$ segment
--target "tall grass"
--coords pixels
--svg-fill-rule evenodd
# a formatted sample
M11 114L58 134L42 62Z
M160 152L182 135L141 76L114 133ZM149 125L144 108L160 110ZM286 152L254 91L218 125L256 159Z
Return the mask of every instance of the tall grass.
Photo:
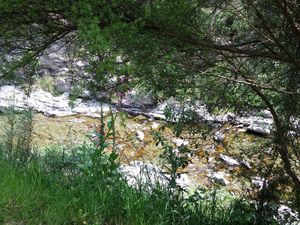
M177 188L172 178L170 185L153 185L137 187L131 187L118 171L117 154L114 150L114 115L106 125L102 120L98 131L93 134L93 141L66 151L49 151L46 155L31 157L30 161L20 164L18 158L11 157L7 160L7 150L3 144L1 151L0 164L0 223L9 225L14 224L61 224L146 225L215 225L239 225L256 224L255 212L251 205L241 200L236 199L224 192L210 191L200 189L190 196L184 195L182 189ZM111 145L112 151L106 152L106 148Z
M0 223L5 224L129 224L143 225L182 224L201 224L205 225L214 224L253 224L254 219L252 210L240 202L217 197L216 193L204 192L200 192L182 201L174 201L164 187L157 187L150 192L139 189L129 187L126 182L121 179L117 180L113 178L111 184L103 180L98 180L81 176L76 177L70 182L59 176L67 176L62 173L58 176L50 173L38 162L32 162L25 167L15 165L2 159L0 163L0 170L2 175L0 179Z

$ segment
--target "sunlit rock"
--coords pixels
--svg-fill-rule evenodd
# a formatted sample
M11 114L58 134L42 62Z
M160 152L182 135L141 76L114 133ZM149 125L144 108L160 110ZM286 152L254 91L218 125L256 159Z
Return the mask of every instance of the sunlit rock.
M136 131L136 135L139 140L142 141L144 140L145 136L145 134L141 131Z
M260 135L268 135L272 132L271 131L269 124L265 124L261 123L260 124L255 123L251 124L247 129L247 133L248 132Z
M230 185L228 184L230 183L225 177L226 174L223 172L217 172L215 173L211 174L213 175L209 175L212 180L217 183L224 186Z
M220 158L227 164L230 166L239 166L240 164L238 161L228 156L221 154L220 153Z
M256 177L252 179L251 182L252 184L260 190L264 187L265 184L266 188L268 186L268 182L263 179L259 177Z
M169 181L170 176L162 172L162 170L157 166L153 164L147 163L140 161L134 161L127 165L123 164L119 167L119 171L130 186L135 187L140 187L140 186L148 188L155 187L155 185L166 186L167 186ZM189 179L188 175L184 174L181 174L176 180L177 185L178 185L183 188L188 187L191 183L190 179Z
M277 215L275 216L274 217L277 222L281 225L298 225L300 224L300 220L299 213L287 206L282 204L281 206L280 204L277 210Z
M215 141L220 142L222 142L225 138L225 134L221 131L217 131L214 133L214 137L213 137Z
M153 129L157 129L159 126L159 124L155 122L151 125L152 130Z
M111 109L114 110L114 107L110 105L93 101L83 102L80 98L72 102L73 107L71 107L69 98L67 93L59 96L54 96L50 93L42 90L36 90L31 92L29 96L25 94L22 90L17 87L13 86L2 86L0 89L0 107L7 107L12 106L20 110L24 109L31 108L35 111L40 112L47 116L66 116L80 114L89 116L94 117L100 117L101 107L103 112L109 112Z
M246 160L242 160L241 163L241 165L248 169L252 169L252 168L251 164L247 161Z
M190 143L187 141L179 138L175 138L171 140L177 147L184 146L188 145Z

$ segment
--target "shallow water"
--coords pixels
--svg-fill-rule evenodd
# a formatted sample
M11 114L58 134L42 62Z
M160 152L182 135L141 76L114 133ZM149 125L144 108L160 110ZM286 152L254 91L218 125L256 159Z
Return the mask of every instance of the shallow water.
M225 162L220 159L220 154L231 156L238 160L246 159L248 161L257 160L255 157L250 159L247 153L251 147L259 146L259 143L264 142L264 139L247 134L240 129L227 125L220 128L225 135L225 139L220 143L213 140L213 131L207 134L205 138L197 133L191 133L189 127L185 127L180 137L176 137L172 130L172 125L162 121L149 119L143 116L138 116L132 117L123 113L119 113L115 124L116 132L116 147L120 157L119 158L122 163L128 163L135 160L140 160L154 163L163 164L159 156L162 151L159 145L157 147L152 133L159 130L169 142L176 148L175 142L179 140L189 141L188 147L191 152L189 157L190 165L177 172L186 173L196 186L199 185L210 187L215 184L209 176L213 173L218 172L224 172L226 178L229 182L226 189L235 193L242 192L244 186L249 186L249 179L245 178L245 173L248 177L257 172L255 168L250 170L240 166L236 167L228 166ZM50 146L58 145L73 146L89 141L88 133L94 131L100 125L100 119L80 115L60 117L47 117L42 114L36 113L33 119L33 146L37 149L43 149ZM5 118L2 114L0 117L0 126L5 127ZM137 134L137 130L144 134L144 139L140 140ZM201 125L192 128L201 130ZM110 118L106 115L105 119L106 121Z

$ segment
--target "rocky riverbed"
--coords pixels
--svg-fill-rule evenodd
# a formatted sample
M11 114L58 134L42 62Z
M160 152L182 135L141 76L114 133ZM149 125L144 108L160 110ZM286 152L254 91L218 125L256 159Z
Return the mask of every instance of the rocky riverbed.
M185 185L193 186L202 185L210 187L216 184L222 186L233 192L240 192L252 185L261 188L263 180L257 176L257 168L252 168L251 156L242 152L255 147L259 148L260 144L268 141L268 137L261 137L250 134L246 131L259 134L269 135L271 131L272 121L268 112L264 112L263 116L236 117L231 113L215 116L208 113L204 105L194 106L185 106L194 109L204 121L215 123L214 129L207 134L205 139L198 133L191 135L187 126L179 138L172 132L172 124L165 121L164 107L172 107L174 112L180 112L182 106L172 98L149 108L144 107L136 107L132 99L125 99L124 104L120 106L89 100L78 99L74 101L72 107L69 103L69 99L67 94L56 96L42 90L36 90L27 95L20 88L13 86L2 86L0 90L0 104L2 108L12 106L20 110L31 108L36 112L34 116L34 136L33 143L38 149L56 145L76 145L88 140L86 134L94 130L98 126L101 108L106 115L110 112L118 113L118 117L116 125L117 133L117 146L121 162L127 164L131 163L131 170L135 165L139 170L137 160L160 165L161 161L159 157L162 148L157 147L152 134L159 130L175 148L185 145L190 149L189 164L179 172L185 175ZM202 130L203 124L197 124L194 129ZM3 127L5 118L1 117Z

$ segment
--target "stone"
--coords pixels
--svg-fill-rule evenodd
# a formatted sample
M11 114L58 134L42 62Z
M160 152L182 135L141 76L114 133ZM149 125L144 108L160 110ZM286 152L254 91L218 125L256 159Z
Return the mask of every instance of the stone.
M157 129L159 126L159 124L155 122L151 125L152 130L153 129Z
M54 80L53 84L56 90L60 93L65 93L70 91L71 89L71 85L69 81L65 79L59 78L58 78Z
M228 156L221 154L220 153L220 158L226 163L230 166L239 166L240 164L238 161Z
M153 164L147 163L140 161L134 161L127 164L129 165L125 164L120 165L119 170L123 177L127 182L129 186L137 188L141 187L140 186L148 188L155 187L157 184L161 186L167 186L169 181L170 176L167 174L163 173L161 169L157 166ZM176 182L180 187L184 188L189 187L190 184L191 186L191 181L188 176L187 174L180 174L178 178L177 177Z
M219 142L223 142L225 138L225 134L221 131L217 131L214 133L214 137L213 137L215 141Z
M252 168L251 164L247 161L243 159L241 162L242 167L243 166L247 169L251 170Z
M268 110L263 110L262 112L262 116L265 118L273 118L272 113Z
M216 152L216 148L215 145L207 145L209 146L204 146L203 149L204 152L211 153L215 153Z
M281 225L288 225L286 224L293 225L298 225L300 224L300 220L299 213L296 211L292 209L286 205L280 204L277 210L277 214L275 217L276 221Z
M184 146L188 145L189 143L189 142L179 138L175 138L171 140L177 147Z
M268 127L257 124L249 124L251 125L247 128L247 132L252 133L259 135L266 135L264 136L270 135L271 131L269 127L268 129Z
M244 127L247 127L247 132L258 135L266 136L270 134L272 129L273 122L274 122L272 118L267 118L256 116L250 116L248 117L240 117L237 119L238 123L243 124Z
M139 140L142 141L144 140L145 136L143 132L141 131L136 131L136 135Z
M263 188L264 183L264 179L261 178L257 176L258 177L254 177L251 181L252 184L260 190ZM266 182L266 188L268 185L267 180Z
M88 63L81 60L80 60L75 63L76 65L77 66L81 68L82 68L88 65Z
M86 89L83 89L82 92L81 92L79 97L86 99L88 99L92 98L92 95L90 91Z
M222 114L217 116L213 116L215 121L220 123L224 123L233 121L236 117L237 116L233 113L224 113L226 114Z
M152 186L157 184L162 185L166 185L167 183L167 178L162 172L159 167L153 164L147 163L145 163L141 161L134 161L129 163L128 165L124 164L119 167L119 171L127 182L129 186L136 187L138 187L139 184L144 185L148 185Z
M191 184L192 183L187 174L180 174L178 178L176 180L177 185L178 185L183 188L186 188L190 186Z
M221 185L226 186L230 183L225 177L225 173L223 172L215 172L217 173L213 173L211 177L212 180L217 183Z
M151 112L149 113L144 113L144 115L148 117L153 119L164 120L166 119L165 115L163 114Z
M241 162L241 166L242 165L247 169L252 169L252 168L251 164L247 161L246 160L242 160Z
M149 92L145 94L139 94L138 91L133 89L134 90L128 91L130 92L125 93L125 95L122 99L121 105L123 106L121 107L131 107L143 109L145 110L146 109L149 107L154 106L156 103L156 99L152 93L153 92Z
M199 101L193 102L180 103L180 102L173 98L170 98L166 100L162 102L161 102L148 113L154 114L159 118L167 119L165 117L165 113L166 109L171 110L174 116L172 119L174 122L178 120L183 110L186 112L192 112L196 117L193 122L197 123L201 120L206 121L214 121L214 119L210 114L207 109L205 105Z
M80 118L74 118L76 119L71 119L66 122L77 123L83 123L86 121L84 119Z
M116 63L123 63L122 57L120 56L116 56Z
M101 106L104 113L106 113L111 110L115 110L113 106L108 104L101 103L94 101L88 101L84 102L80 99L76 99L73 103L74 107L70 107L68 95L67 92L59 96L54 96L50 93L42 90L36 90L31 92L29 96L25 95L24 91L23 91L17 87L8 85L0 87L0 107L7 107L12 106L19 110L23 110L29 107L35 111L40 112L47 116L66 116L80 114L89 116L94 117L100 117Z

